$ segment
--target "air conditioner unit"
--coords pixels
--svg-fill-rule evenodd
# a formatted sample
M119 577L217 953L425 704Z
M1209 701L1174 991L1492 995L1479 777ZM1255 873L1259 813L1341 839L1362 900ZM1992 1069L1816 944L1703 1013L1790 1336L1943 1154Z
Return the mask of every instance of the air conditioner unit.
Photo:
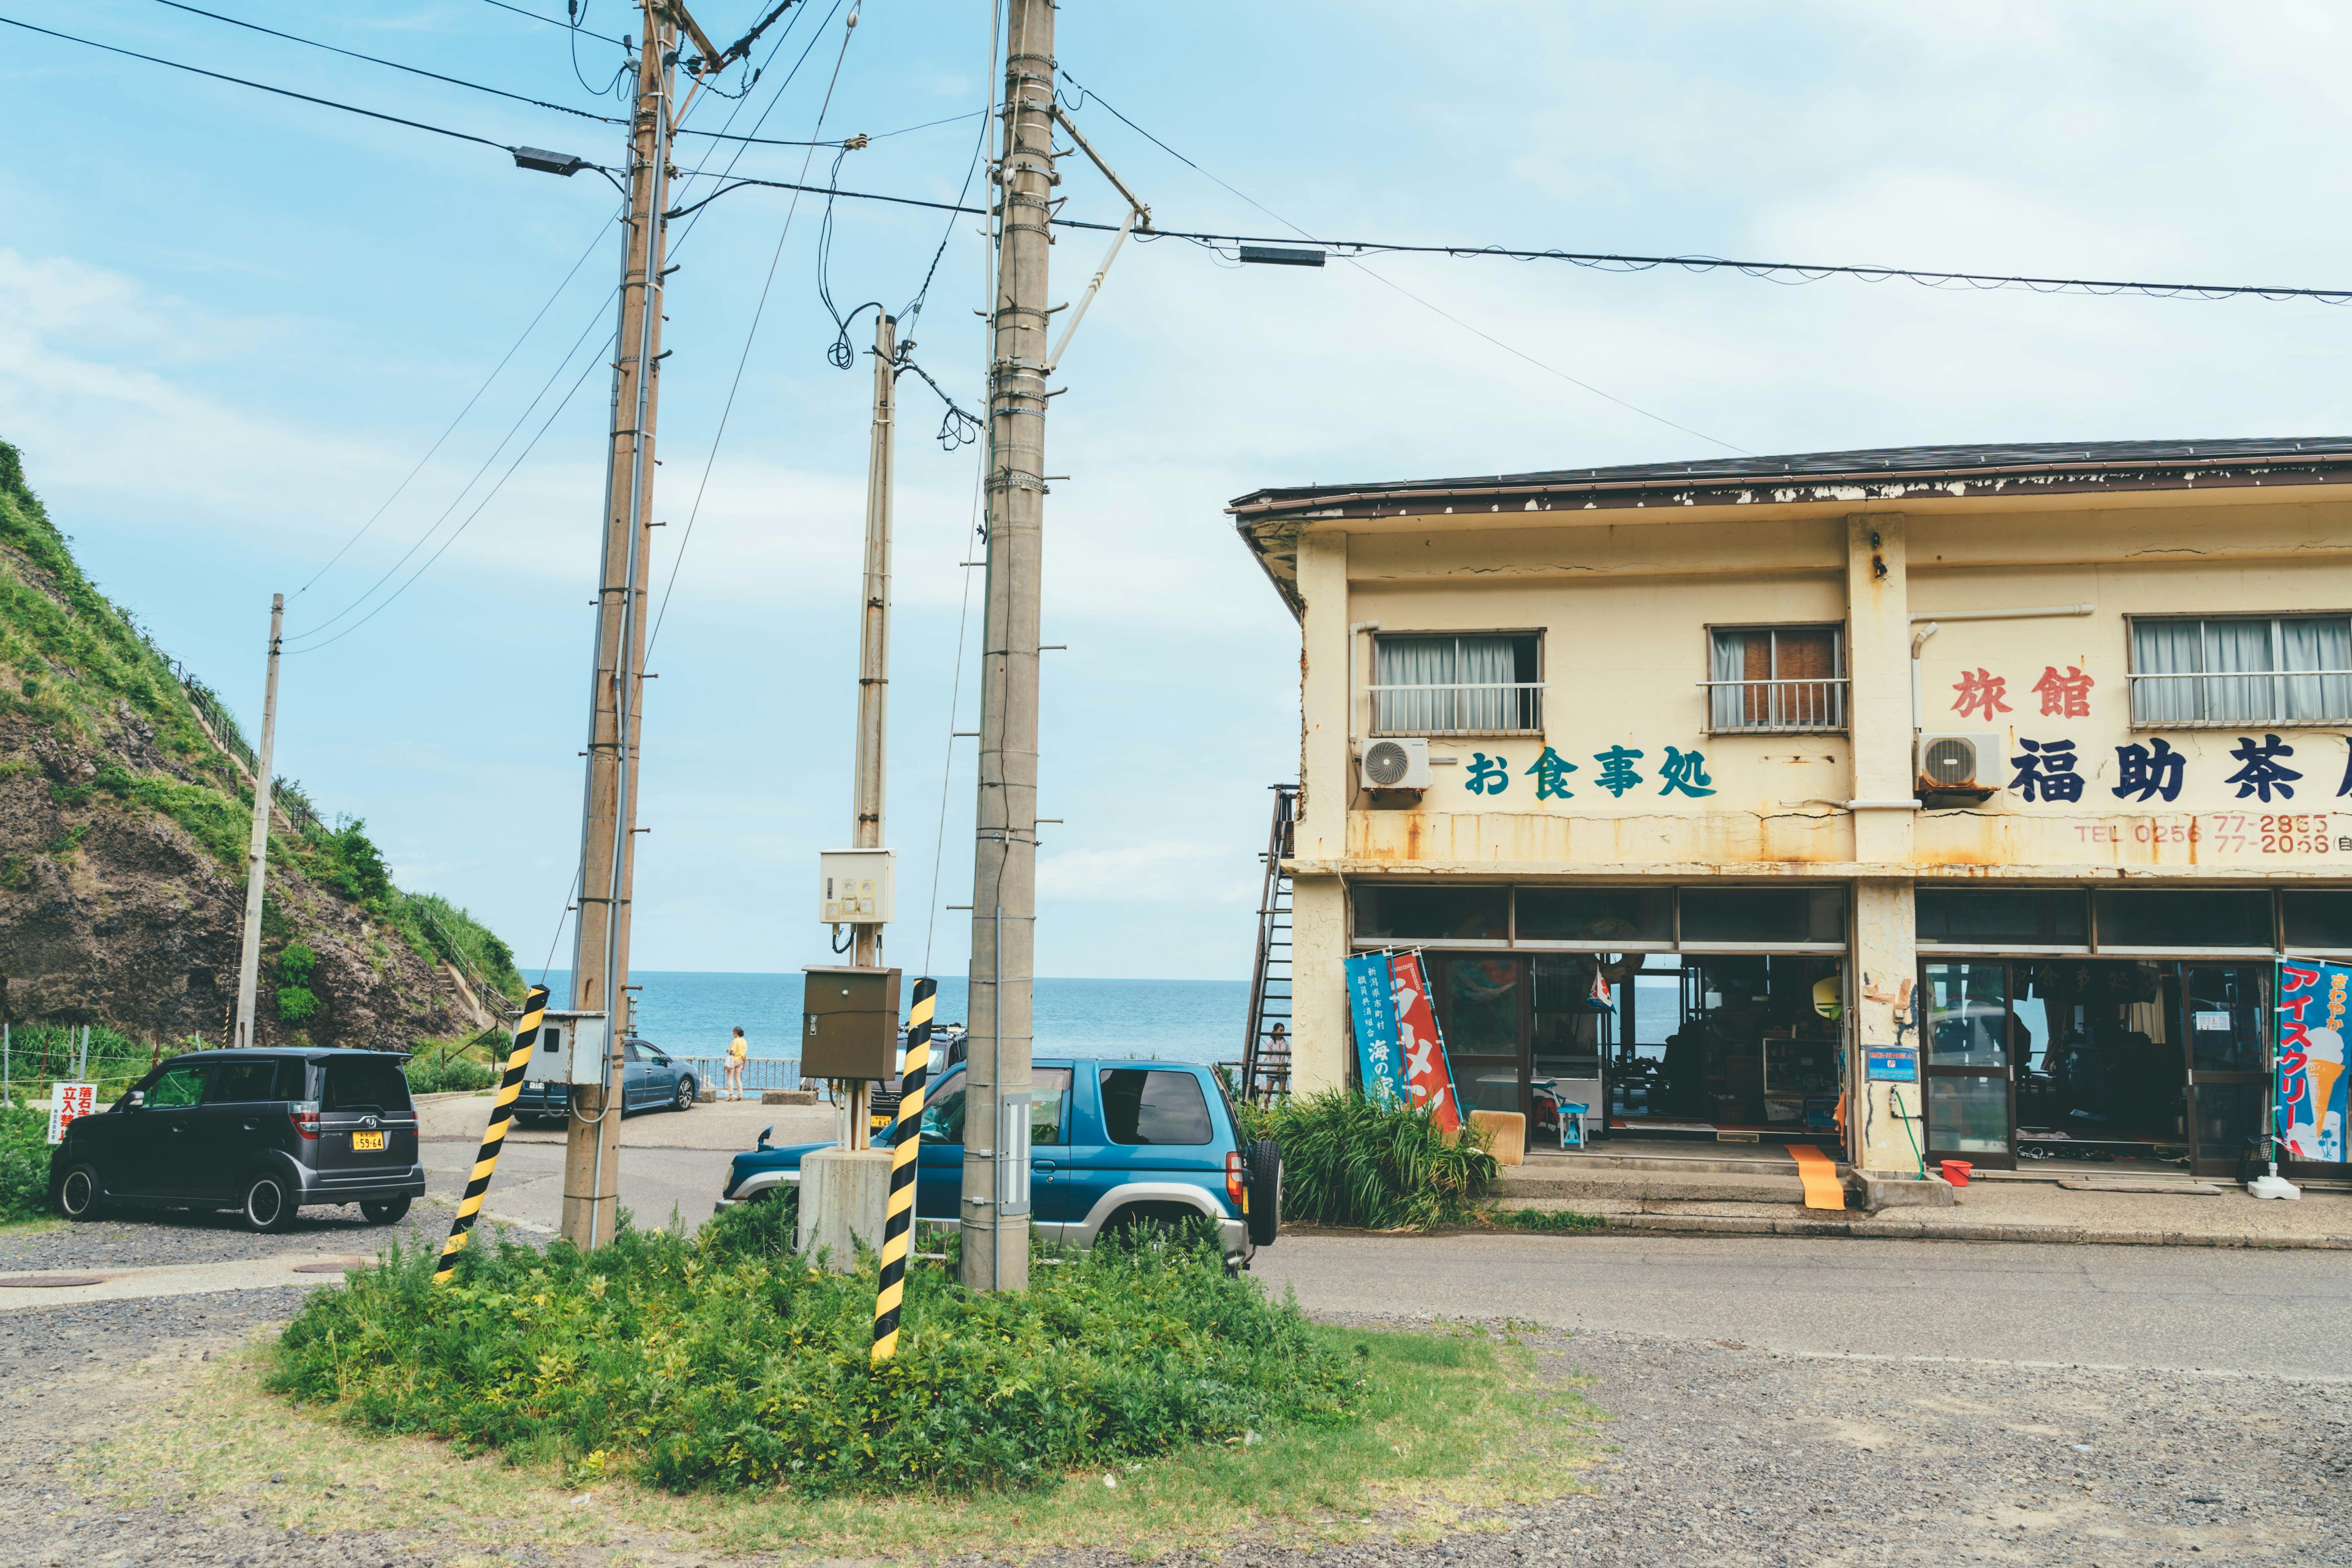
M1429 757L1429 742L1424 738L1382 738L1366 742L1360 756L1361 786L1369 790L1426 790L1432 783Z
M2000 733L1923 733L1918 737L1916 772L1917 791L1922 794L1969 793L1985 798L2002 787L2006 773L2004 741Z

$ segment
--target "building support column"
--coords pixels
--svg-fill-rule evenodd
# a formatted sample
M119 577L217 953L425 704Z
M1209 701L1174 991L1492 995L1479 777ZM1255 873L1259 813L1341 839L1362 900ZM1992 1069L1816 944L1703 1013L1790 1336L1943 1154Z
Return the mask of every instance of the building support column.
M1849 1146L1854 1165L1869 1173L1903 1177L1918 1173L1914 1141L1925 1138L1919 1116L1925 1085L1870 1081L1866 1071L1870 1048L1919 1048L1912 986L1916 972L1913 827L1916 813L1905 519L1889 513L1847 518L1849 720L1853 763L1851 811L1854 860L1891 874L1862 877L1853 884L1852 1058L1848 1064Z
M1353 795L1356 635L1350 633L1346 534L1307 531L1297 541L1297 587L1302 602L1300 805L1292 837L1296 860L1328 863L1347 856L1349 806ZM1349 951L1345 883L1336 874L1293 878L1292 1018L1293 1091L1304 1093L1346 1086L1350 1038L1343 962Z
M1916 1177L1921 1170L1917 1150L1924 1150L1924 1081L1906 1083L1869 1081L1866 1064L1871 1048L1902 1048L1916 1053L1920 1044L1916 1023L1923 1000L1913 986L1916 973L1914 882L1906 878L1863 879L1853 885L1853 1059L1848 1063L1849 1144L1855 1167L1874 1176Z

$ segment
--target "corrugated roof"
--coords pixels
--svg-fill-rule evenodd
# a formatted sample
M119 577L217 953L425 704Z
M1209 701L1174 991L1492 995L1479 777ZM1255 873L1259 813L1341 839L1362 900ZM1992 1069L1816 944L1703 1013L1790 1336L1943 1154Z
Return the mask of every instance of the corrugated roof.
M2193 483L2198 477L2256 468L2295 469L2352 464L2352 437L1923 446L1646 464L1445 479L1271 488L1235 500L1230 510L1243 514L1291 510L1306 505L1447 493L1480 496L1672 489L1717 492L1745 489L1807 491L1848 484L1875 489L1928 479L1953 482L2081 478L2098 484L2106 476L2132 476L2139 486Z

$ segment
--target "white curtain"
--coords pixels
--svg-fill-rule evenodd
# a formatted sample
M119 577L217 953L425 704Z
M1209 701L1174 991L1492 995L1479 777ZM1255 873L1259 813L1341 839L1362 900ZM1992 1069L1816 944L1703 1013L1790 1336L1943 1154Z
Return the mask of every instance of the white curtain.
M2352 669L2352 620L2300 618L2280 621L2281 668L2291 671ZM2303 676L2277 683L2284 689L2283 720L2303 721L2342 721L2352 715L2352 676Z
M2192 620L2136 620L2132 622L2133 666L2135 673L2154 675L2195 673L2202 669L2201 623ZM2155 679L2132 682L2132 718L2136 724L2158 725L2192 721L2203 716L2199 689L2204 682L2193 679Z
M2239 677L2237 672L2273 670L2273 622L2266 618L2210 619L2203 622L2205 668L2214 679L2185 683L2206 689L2203 717L2209 721L2271 721L2276 718L2275 681Z
M1738 681L1748 679L1745 665L1746 632L1718 629L1714 633L1710 664L1710 679L1717 681ZM1710 726L1718 731L1742 728L1744 688L1734 686L1719 686L1709 688Z
M1379 636L1375 641L1375 685L1436 689L1375 692L1374 730L1387 733L1450 733L1537 729L1535 692L1516 689L1517 637L1493 636Z

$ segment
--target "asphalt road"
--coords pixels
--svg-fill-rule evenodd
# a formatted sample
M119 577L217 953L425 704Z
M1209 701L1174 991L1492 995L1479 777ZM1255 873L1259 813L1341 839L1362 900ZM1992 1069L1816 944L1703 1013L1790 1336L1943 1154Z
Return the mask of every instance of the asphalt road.
M1763 1351L2352 1378L2352 1256L2342 1252L1727 1237L1462 1236L1425 1238L1292 1234L1257 1257L1255 1271L1276 1290L1289 1285L1310 1312L1517 1320L1558 1327L1733 1342Z

